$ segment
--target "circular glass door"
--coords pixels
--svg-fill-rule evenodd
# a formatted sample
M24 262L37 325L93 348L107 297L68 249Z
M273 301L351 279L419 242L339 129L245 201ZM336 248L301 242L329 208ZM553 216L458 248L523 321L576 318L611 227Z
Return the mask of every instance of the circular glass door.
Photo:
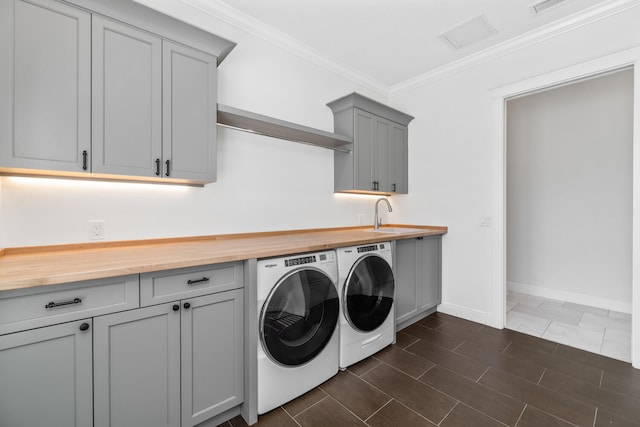
M260 337L264 350L271 359L283 365L292 366L301 365L311 360L323 350L335 331L339 315L339 302L335 286L331 278L319 270L307 268L295 271L286 276L273 288L262 309L260 319Z
M368 255L358 260L350 272L344 288L343 301L343 310L350 325L359 331L368 332L378 328L386 319L392 308L394 293L394 279L390 265L383 259L376 255Z

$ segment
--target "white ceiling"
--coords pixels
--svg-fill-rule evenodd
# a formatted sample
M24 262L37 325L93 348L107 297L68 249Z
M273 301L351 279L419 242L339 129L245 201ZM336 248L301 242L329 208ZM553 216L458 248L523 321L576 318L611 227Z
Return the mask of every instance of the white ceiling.
M248 28L275 43L292 47L299 52L304 50L360 77L379 87L391 89L471 56L505 45L508 41L526 36L566 22L571 22L620 5L624 0L566 0L539 14L534 14L530 6L540 0L183 0L187 2L226 16L229 20ZM440 38L438 34L481 15L497 30L496 34L456 51Z

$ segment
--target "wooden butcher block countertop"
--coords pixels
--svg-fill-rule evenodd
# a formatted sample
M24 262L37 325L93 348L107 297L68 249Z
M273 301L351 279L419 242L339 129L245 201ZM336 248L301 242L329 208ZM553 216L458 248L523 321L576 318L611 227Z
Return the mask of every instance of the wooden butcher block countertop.
M106 242L37 247L11 248L0 251L0 291L4 291L149 272L256 258L261 258L332 249L341 247L447 233L447 227L392 225L396 228L408 228L407 232L381 233L371 231L371 227L356 227L208 236L137 241Z

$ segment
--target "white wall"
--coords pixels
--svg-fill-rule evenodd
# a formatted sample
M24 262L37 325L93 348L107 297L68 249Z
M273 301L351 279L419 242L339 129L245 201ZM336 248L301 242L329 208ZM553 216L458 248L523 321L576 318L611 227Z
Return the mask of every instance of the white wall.
M501 164L494 163L495 133L493 115L494 100L490 90L640 45L640 34L637 30L637 23L640 18L640 8L635 8L622 15L615 15L601 21L584 26L454 74L403 92L394 97L393 103L416 117L410 126L409 147L410 156L409 173L410 194L404 197L394 198L401 222L442 224L449 226L449 233L443 238L443 302L441 310L486 323L499 324L497 312L503 308L492 301L492 278L499 273L492 270L492 229L478 225L480 216L492 214L494 200L503 196L493 193L493 173Z
M623 71L511 100L507 104L507 280L511 289L531 294L627 312L631 309L633 90L633 69Z
M326 149L218 128L218 182L199 188L115 183L94 183L56 180L1 178L0 247L12 247L82 242L87 241L88 220L104 220L106 240L120 240L243 232L359 225L359 214L363 214L366 222L373 224L374 197L333 195L333 152ZM171 10L178 2L166 2L167 11L239 44L219 67L219 102L239 108L333 132L333 116L326 103L356 90L370 97L376 96L346 79L215 19L185 8Z

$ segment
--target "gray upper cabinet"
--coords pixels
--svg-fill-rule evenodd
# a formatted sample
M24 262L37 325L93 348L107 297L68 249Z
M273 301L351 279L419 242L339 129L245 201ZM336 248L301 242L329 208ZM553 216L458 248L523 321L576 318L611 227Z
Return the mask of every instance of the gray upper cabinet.
M233 47L233 43L158 13L132 1L69 0L80 8L54 0L3 0L0 4L0 55L7 60L0 61L0 174L32 174L87 178L90 171L98 178L180 182L202 185L216 180L216 120L217 66Z
M91 14L59 2L48 0L3 0L0 4L0 106L0 169L16 168L82 172L84 166L88 168L86 157L90 149L91 55L90 37Z
M0 426L21 427L46 426L51 427L84 427L93 425L92 382L92 342L91 319L77 321L0 336Z
M353 144L348 145L352 152L336 151L334 155L334 187L336 192L350 192L383 194L408 193L408 169L408 138L407 125L414 118L356 93L354 93L327 104L334 113L334 132L353 138Z
M162 108L162 73L162 41L159 37L120 23L95 15L92 26L92 40L93 50L92 67L93 77L92 84L93 88L92 171L96 173L142 176L154 176L156 169L155 159L160 159L162 154Z
M216 57L188 47L165 41L163 46L163 155L164 173L166 177L212 182L216 180L216 153L217 149L216 128L217 98L217 76Z

